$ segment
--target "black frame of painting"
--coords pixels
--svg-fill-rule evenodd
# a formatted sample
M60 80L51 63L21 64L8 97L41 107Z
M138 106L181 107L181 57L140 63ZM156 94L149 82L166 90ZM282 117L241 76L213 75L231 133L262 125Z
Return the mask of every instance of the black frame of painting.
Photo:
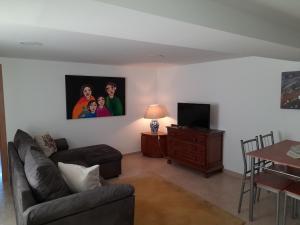
M113 77L95 76L73 75L65 75L66 104L66 113L67 119L96 118L106 117L111 116L124 116L126 113L126 101L125 81L125 77Z

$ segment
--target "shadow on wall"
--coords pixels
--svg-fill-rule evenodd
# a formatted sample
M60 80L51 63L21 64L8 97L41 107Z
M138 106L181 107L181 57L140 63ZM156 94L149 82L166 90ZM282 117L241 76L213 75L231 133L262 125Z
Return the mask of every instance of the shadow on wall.
M278 142L279 142L290 138L289 134L285 132L279 131L277 132ZM276 131L272 131L275 133L275 138L274 136L275 140L275 144L276 142Z
M169 126L171 126L171 124L177 124L177 120L176 119L169 116L159 119L159 125L160 123L159 130L159 131L166 132L167 132L167 131L166 127ZM150 130L149 124L148 126L149 127L148 129Z
M211 109L210 126L212 128L216 128L217 130L219 123L219 105L217 104L211 103L211 107L210 111Z

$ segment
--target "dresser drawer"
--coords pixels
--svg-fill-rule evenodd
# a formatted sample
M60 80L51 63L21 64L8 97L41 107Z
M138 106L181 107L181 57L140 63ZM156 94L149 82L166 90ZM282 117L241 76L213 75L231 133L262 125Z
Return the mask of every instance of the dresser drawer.
M183 142L175 139L170 138L168 142L168 154L169 156L179 160L192 163L196 165L204 165L205 161L205 148L202 146L195 144Z
M205 143L206 139L207 138L203 135L196 134L183 132L175 130L171 130L169 131L168 132L168 136L175 138L179 140L186 141L186 142L199 143Z

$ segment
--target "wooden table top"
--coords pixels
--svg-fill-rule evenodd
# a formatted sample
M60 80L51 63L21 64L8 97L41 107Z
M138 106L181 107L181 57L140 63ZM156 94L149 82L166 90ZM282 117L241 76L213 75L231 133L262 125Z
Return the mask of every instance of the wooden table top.
M289 150L291 146L298 145L300 145L300 142L290 140L286 140L275 144L262 149L247 153L247 155L248 155L255 158L259 158L265 160L273 161L273 162L297 168L300 168L300 159L295 159L288 156L286 154Z

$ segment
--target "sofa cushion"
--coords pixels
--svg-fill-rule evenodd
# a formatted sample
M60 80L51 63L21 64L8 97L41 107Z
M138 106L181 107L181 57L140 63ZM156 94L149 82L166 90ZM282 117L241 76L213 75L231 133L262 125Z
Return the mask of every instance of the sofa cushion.
M27 151L28 151L33 147L38 147L35 144L29 141L25 141L24 143L24 141L20 143L18 149L17 148L18 154L22 162L26 161L25 160L25 158Z
M14 144L18 152L20 159L21 159L23 163L25 158L26 153L31 147L31 145L34 145L34 141L32 137L29 134L22 130L18 129L14 137Z
M88 162L92 165L99 163L100 165L108 162L121 160L122 159L122 155L119 151L112 147L104 144L100 145L98 145L82 148L81 147L81 151L86 151L90 152L85 157L87 161Z
M59 161L58 166L58 167L64 179L68 185L68 186L73 193L85 191L89 190L94 189L101 186L101 183L99 175L99 165L97 165L90 167L86 167L74 164L67 164L60 162Z
M55 163L61 162L68 163L72 163L81 165L86 166L100 165L108 162L121 160L122 156L122 154L117 150L107 145L103 144L99 145L97 145L79 148L67 150L68 151L63 151L55 153L50 157Z
M34 141L32 137L27 133L24 131L20 129L18 129L14 137L14 144L16 148L18 148L20 143L24 141L32 142L33 143Z
M55 141L57 147L57 151L61 151L68 150L69 148L67 140L64 138L61 138L53 140Z
M35 140L38 145L47 157L48 157L54 153L57 152L57 148L56 144L54 140L51 136L50 134L45 134L43 135L39 135L35 136Z
M8 144L9 164L10 183L11 191L14 201L14 205L16 213L16 220L17 224L24 224L23 221L23 212L28 208L36 204L36 200L33 195L32 190L29 185L24 171L24 166L22 161L21 161L16 148L13 142L9 142ZM2 203L5 204L5 201ZM0 214L2 213L1 211Z
M70 194L70 190L62 177L58 169L53 162L49 159L39 150L35 147L32 147L26 154L25 159L25 163L24 167L26 176L29 183L37 200L40 202L46 201L62 197Z

